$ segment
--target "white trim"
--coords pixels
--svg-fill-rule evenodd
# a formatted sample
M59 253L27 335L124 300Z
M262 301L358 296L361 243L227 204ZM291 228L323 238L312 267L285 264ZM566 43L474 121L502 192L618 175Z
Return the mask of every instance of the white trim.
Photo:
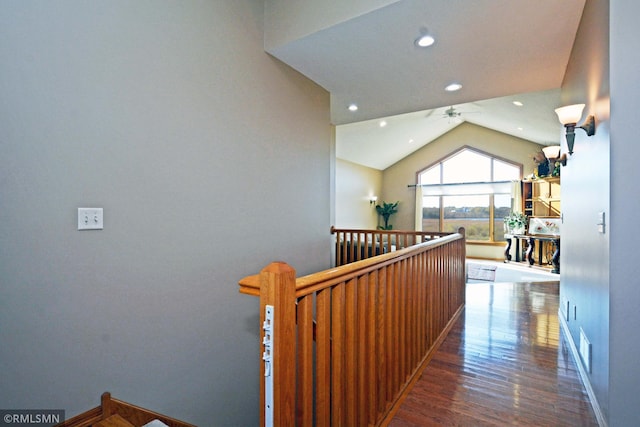
M561 329L565 336L566 341L568 342L571 353L578 370L579 375L588 395L590 402L595 413L596 418L600 427L608 427L608 425L591 384L587 373L580 357L578 350L572 337L568 325L560 308L558 312L558 317L560 321Z
M432 184L416 186L422 189L423 196L438 196L461 195L473 195L496 194L511 194L512 182L510 181L497 181L495 182L482 182L462 183L440 184Z

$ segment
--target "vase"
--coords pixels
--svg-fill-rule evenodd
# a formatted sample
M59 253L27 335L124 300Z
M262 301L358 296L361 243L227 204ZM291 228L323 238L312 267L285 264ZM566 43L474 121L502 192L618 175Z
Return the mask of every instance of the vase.
M510 233L508 234L516 235L520 235L525 234L525 230L524 227L515 227L510 229Z

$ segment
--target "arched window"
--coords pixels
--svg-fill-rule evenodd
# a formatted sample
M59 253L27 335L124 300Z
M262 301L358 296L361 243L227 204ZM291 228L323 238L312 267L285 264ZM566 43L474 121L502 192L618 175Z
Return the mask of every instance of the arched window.
M522 165L511 162L469 147L465 147L419 172L417 177L422 196L422 229L449 232L455 232L460 226L465 227L468 241L495 242L504 241L503 219L512 209L512 182L522 178Z

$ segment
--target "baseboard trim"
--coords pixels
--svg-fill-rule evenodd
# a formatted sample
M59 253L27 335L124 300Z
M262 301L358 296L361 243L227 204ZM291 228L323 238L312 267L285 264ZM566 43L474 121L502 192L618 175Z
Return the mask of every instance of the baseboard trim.
M597 421L600 427L608 427L608 425L597 399L594 391L592 387L587 373L580 358L578 350L570 333L569 327L563 313L560 309L558 315L560 322L562 333L563 333L568 344L582 382L585 388L589 398L589 400L595 413Z

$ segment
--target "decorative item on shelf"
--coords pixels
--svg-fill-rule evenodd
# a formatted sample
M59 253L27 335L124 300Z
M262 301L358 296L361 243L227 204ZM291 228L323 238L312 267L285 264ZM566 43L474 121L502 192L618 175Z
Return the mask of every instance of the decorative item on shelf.
M593 115L589 115L582 126L577 126L577 122L580 120L585 104L575 104L555 109L555 111L561 124L565 125L566 131L566 135L568 154L572 156L575 138L575 129L578 128L582 129L586 132L587 136L593 136L595 133L595 119ZM566 165L567 157L565 153L557 160L564 166Z
M543 177L549 175L549 164L544 152L540 151L535 153L532 157L534 162L537 166L533 174L537 177Z
M369 203L370 201L370 205L374 205L377 201L377 196L370 196Z
M381 205L376 205L376 210L378 215L382 217L384 222L384 226L378 226L378 229L385 230L392 230L393 225L389 224L389 220L392 215L398 211L397 207L398 207L399 202L391 203L387 203L383 201Z
M549 165L549 169L551 172L551 176L555 177L560 176L560 171L561 161L559 160L561 156L560 155L561 148L558 144L553 146L547 146L542 149L545 155L548 160Z
M528 219L526 215L520 212L511 211L508 216L504 217L504 226L507 234L518 235L525 234Z

